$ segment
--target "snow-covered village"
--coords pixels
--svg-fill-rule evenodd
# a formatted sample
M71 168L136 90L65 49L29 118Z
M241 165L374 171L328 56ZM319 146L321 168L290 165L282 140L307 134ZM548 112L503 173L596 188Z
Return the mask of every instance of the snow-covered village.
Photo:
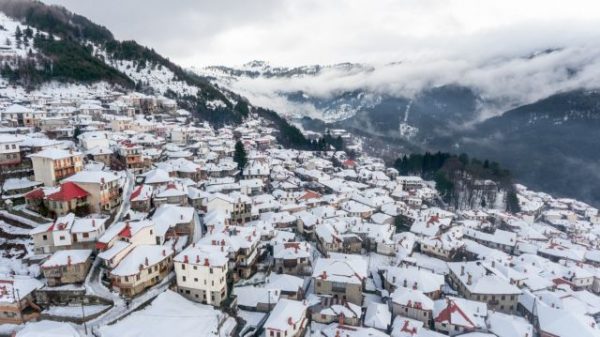
M409 153L400 154L396 163L377 156L364 136L340 127L319 131L301 130L302 147L289 140L291 125L225 89L205 97L202 113L209 116L231 106L242 115L236 123L203 117L181 97L207 91L172 68L118 59L95 43L90 53L137 84L133 88L104 81L89 83L50 81L31 88L0 78L0 336L21 337L422 337L453 336L476 337L600 337L600 213L589 203L533 190L511 179L508 185L496 164L454 155L426 154L416 173ZM51 34L3 14L0 18L0 61L9 68L30 53L44 53L38 40L27 48L27 37L51 41ZM425 162L443 161L429 171ZM449 171L448 167L462 163L462 171ZM459 179L447 172L461 172Z

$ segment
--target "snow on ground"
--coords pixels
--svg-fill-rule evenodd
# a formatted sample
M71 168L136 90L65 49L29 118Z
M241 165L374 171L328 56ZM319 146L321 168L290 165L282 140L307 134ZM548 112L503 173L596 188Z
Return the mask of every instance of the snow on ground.
M165 67L153 67L148 65L138 71L133 61L123 60L111 60L106 63L112 66L128 76L136 82L147 82L156 90L163 95L169 90L177 93L180 95L193 95L195 96L199 89L196 87L189 85L183 81L174 80L175 76L173 72Z
M5 336L12 336L13 332L20 330L23 326L22 325L10 324L0 324L0 335Z
M106 94L113 91L111 85L106 82L100 82L88 85L68 83L62 83L54 81L43 84L41 87L28 93L24 90L22 86L12 86L4 79L0 79L0 95L10 98L17 101L22 100L31 99L31 97L59 97L65 99L93 99L98 95Z
M238 281L234 286L239 287L249 285L264 284L266 279L266 274L263 272L257 272L248 279L242 279Z
M6 211L2 210L0 213L3 216L8 219L11 219L32 227L36 227L40 225L39 223L29 219L10 213Z
M12 258L0 257L0 275L9 275L13 274L20 275L36 277L40 275L40 269L38 265L34 265L28 266L21 261L22 260Z
M114 304L112 308L98 317L88 322L88 326L97 327L103 326L109 323L117 320L125 316L134 311L148 301L167 290L171 282L175 279L175 275L173 271L160 283L152 288L146 290L144 293L130 301L129 305L126 305L125 301L116 293L112 292L102 285L91 281L90 285L86 284L87 293L90 294L89 290L95 287L88 287L96 283L95 290L102 289L110 295L106 296L103 296L93 292L93 294L112 300Z
M81 306L52 306L47 309L43 311L44 314L56 316L67 317L74 317L76 318L81 317L84 313L86 318L88 316L94 315L103 311L111 306L108 305L87 305L83 307L83 313Z
M33 40L29 38L28 47L24 44L22 38L20 45L16 39L15 34L17 27L23 32L27 26L23 25L17 21L8 17L5 13L0 13L0 44L1 50L0 55L9 56L19 56L23 57L28 55L30 48L35 54L36 50L33 46ZM35 34L36 30L32 28Z
M112 325L101 326L98 330L101 337L136 337L140 336L149 337L175 336L180 337L197 337L228 336L233 328L230 323L224 324L219 330L219 323L228 317L216 310L212 306L195 303L170 290L166 290L157 296L152 303L143 309L133 313Z
M0 220L0 229L6 233L16 235L29 235L30 229L19 227L14 226Z
M249 311L240 309L239 311L238 309L238 317L239 317L246 321L246 326L249 327L257 327L260 322L266 315L266 313Z

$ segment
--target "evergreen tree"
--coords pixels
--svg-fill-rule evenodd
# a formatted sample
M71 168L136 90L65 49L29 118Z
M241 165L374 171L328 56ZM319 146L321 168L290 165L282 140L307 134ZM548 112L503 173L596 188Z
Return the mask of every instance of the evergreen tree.
M507 211L514 213L517 213L521 211L519 200L517 196L515 191L509 191L507 195Z
M242 142L238 140L235 145L234 155L233 159L238 165L238 169L242 170L245 166L247 163L247 155L244 146Z
M245 102L241 100L239 101L238 101L234 108L234 110L240 113L243 117L247 117L249 113L249 111L248 104Z
M23 35L21 30L19 26L17 26L15 32L15 37L18 42L20 42L22 35Z

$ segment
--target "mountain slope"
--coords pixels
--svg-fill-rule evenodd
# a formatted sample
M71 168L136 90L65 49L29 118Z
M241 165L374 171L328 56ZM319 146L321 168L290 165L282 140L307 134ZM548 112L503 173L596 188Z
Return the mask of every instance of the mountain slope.
M216 87L200 76L184 70L180 67L151 49L140 45L134 41L117 41L109 30L92 22L84 17L70 12L62 7L46 5L38 1L28 0L1 0L0 10L10 17L22 31L29 28L32 32L29 36L25 35L19 38L19 45L13 44L11 49L24 51L8 57L2 57L2 75L12 83L31 89L50 81L57 81L65 83L95 83L101 81L110 83L118 87L167 96L180 101L182 105L197 112L200 117L220 123L239 122L243 116L234 108L241 97L231 92Z
M597 148L600 143L600 92L583 90L576 90L554 95L542 100L508 111L501 116L489 119L475 126L473 130L455 136L451 139L438 139L437 145L450 142L458 146L459 150L499 161L509 168L523 182L535 188L560 195L577 197L596 204L600 203L600 153Z
M222 86L238 91L249 98L252 103L285 112L287 117L298 120L305 129L322 131L329 127L346 128L366 140L365 148L391 160L400 153L431 151L465 152L480 158L494 160L512 171L517 180L533 188L551 192L560 196L570 196L600 205L600 153L596 148L600 141L599 93L584 87L595 87L594 81L588 81L587 69L594 66L600 59L595 50L579 51L585 58L562 58L570 53L568 48L558 48L516 58L497 61L493 64L483 64L471 71L486 81L473 81L467 71L463 78L450 78L444 73L431 73L423 70L399 71L400 65L391 64L372 67L365 65L347 64L327 66L273 67L263 62L252 62L239 68L211 67L196 71ZM546 83L545 70L551 74L552 83ZM510 68L510 77L497 69Z

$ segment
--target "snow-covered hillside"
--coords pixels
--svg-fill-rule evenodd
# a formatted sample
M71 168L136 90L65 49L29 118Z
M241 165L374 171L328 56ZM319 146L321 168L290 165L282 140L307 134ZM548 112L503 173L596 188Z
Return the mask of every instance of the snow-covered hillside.
M179 97L194 97L204 89L191 84L180 78L171 70L165 66L148 62L139 63L133 60L115 59L100 45L91 41L82 40L80 45L93 46L92 56L125 75L145 90L149 89L152 93L160 95L175 95ZM40 67L38 60L45 57L43 52L35 48L32 36L38 35L49 36L48 33L28 26L0 12L0 60L4 66L6 65L13 69L19 68L24 60L33 61ZM124 88L112 85L105 81L101 81L91 84L74 83L50 81L41 85L34 90L34 95L40 96L57 94L72 97L87 97L93 92L119 90ZM16 100L23 99L27 93L25 89L18 85L10 84L6 78L0 78L0 95ZM205 102L206 108L213 109L227 106L226 102L218 98L212 98ZM224 96L235 104L234 95L223 91ZM60 40L59 36L53 35L54 40ZM16 32L20 31L18 38Z
M33 47L33 41L24 42L23 39L16 39L17 26L22 33L28 27L22 24L17 21L10 18L0 11L0 57L15 56L19 56L23 57L27 56L30 51L37 54L37 50ZM31 28L34 34L38 31L32 28Z

